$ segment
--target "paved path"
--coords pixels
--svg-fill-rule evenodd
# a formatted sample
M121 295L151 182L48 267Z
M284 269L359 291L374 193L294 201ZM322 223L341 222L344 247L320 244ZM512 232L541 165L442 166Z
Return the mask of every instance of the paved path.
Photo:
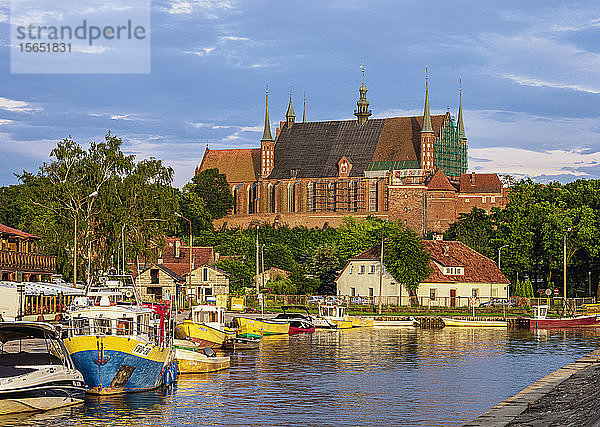
M510 426L565 426L600 426L600 350L596 350L577 361L567 365L548 375L521 391L465 425L470 427L479 426L491 427Z

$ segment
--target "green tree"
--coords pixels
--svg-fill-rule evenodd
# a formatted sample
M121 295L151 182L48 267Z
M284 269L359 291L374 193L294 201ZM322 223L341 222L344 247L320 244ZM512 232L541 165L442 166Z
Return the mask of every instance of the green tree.
M225 174L220 174L217 168L205 170L194 176L188 185L188 191L193 191L204 201L206 210L212 219L218 219L223 217L229 213L233 208L234 202L232 193L227 182Z
M492 244L497 234L494 223L491 217L485 210L475 207L468 213L459 215L459 220L450 225L448 230L444 235L444 240L457 240L462 242L476 251L493 259L495 253L495 249Z
M215 264L216 267L230 274L230 293L239 293L243 291L244 286L251 286L254 280L253 277L254 271L249 265L237 259L220 259Z
M266 285L270 289L272 293L280 295L295 295L299 293L297 287L290 278L287 278L277 274L274 278L270 278Z
M319 246L312 256L312 260L310 268L310 273L319 281L319 285L317 292L322 295L333 295L337 294L335 280L340 267L339 259L337 257L333 248L329 246Z
M0 223L15 228L19 228L21 225L21 219L23 214L22 199L22 185L10 185L12 186L0 187Z

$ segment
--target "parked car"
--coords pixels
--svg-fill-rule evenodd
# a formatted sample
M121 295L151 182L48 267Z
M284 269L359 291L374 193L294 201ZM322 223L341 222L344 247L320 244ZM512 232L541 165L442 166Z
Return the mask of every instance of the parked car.
M350 304L361 305L365 305L369 303L368 299L359 296L355 296L350 298Z
M335 296L328 296L325 298L325 302L326 304L337 305L341 305L343 304L343 300L342 299Z
M322 304L325 300L326 299L322 296L309 296L308 301L307 299L307 304L316 304L314 305Z
M489 301L484 302L479 305L481 307L500 307L505 306L516 307L516 299L514 298L493 298Z

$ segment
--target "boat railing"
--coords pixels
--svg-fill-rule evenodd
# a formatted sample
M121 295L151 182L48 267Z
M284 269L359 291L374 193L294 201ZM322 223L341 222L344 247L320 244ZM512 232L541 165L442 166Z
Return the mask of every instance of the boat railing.
M77 317L72 319L67 327L63 329L69 337L92 335L101 336L126 336L153 344L160 345L169 343L171 334L167 333L167 328L161 329L160 324L139 324L130 319L122 319Z

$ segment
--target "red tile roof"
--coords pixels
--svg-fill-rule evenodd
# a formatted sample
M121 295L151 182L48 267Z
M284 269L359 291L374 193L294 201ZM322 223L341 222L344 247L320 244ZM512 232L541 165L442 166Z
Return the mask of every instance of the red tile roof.
M502 193L503 185L497 174L478 174L472 173L470 174L462 174L460 178L460 193Z
M225 174L229 184L236 184L244 182L252 182L257 180L260 175L261 159L260 157L261 153L261 149L238 149L216 150L210 150L207 148L200 166L197 171L198 172L209 169L218 168L219 172Z
M450 183L448 179L442 171L441 169L438 169L428 182L427 185L428 190L449 191L456 192L456 188Z
M167 243L162 255L162 264L176 273L183 276L189 273L189 245L184 245L180 239L170 237L166 239ZM212 264L214 261L214 256L213 247L200 247L194 246L192 250L193 254L192 260L194 268L204 265ZM175 257L175 246L177 241L181 243L179 257Z
M426 240L421 241L431 258L430 265L432 268L432 274L422 283L487 283L506 284L510 283L498 268L494 261L475 251L459 241L433 241ZM380 259L380 245L376 245L352 259L354 260L363 260L367 259L376 260ZM464 267L464 275L446 275L442 273L438 265L442 267Z
M35 235L4 225L0 223L0 234L7 234L10 236L15 236L23 238L26 238L41 239Z

